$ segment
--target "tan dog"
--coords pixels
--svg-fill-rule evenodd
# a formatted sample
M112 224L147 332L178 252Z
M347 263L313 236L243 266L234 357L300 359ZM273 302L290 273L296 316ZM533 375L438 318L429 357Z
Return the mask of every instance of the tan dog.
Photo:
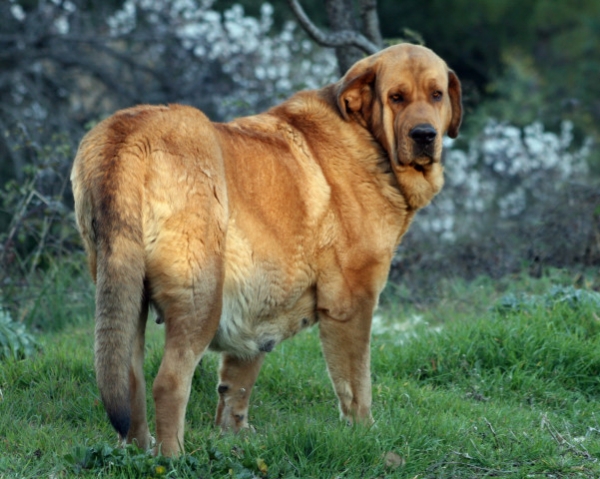
M165 354L153 387L158 448L168 456L183 450L184 418L194 370L207 347L222 352L216 423L234 431L247 426L248 401L265 354L285 339L318 322L323 351L343 416L350 421L371 422L370 331L373 311L384 286L393 254L417 210L429 203L443 185L442 134L456 137L461 121L461 90L457 77L436 54L423 47L404 44L391 47L356 63L340 81L317 91L303 91L265 113L224 124L212 123L198 110L186 106L140 106L118 112L85 135L71 171L77 219L97 286L96 303L95 360L98 385L108 416L121 437L146 449L150 443L143 372L144 336L149 304L153 305L166 326Z

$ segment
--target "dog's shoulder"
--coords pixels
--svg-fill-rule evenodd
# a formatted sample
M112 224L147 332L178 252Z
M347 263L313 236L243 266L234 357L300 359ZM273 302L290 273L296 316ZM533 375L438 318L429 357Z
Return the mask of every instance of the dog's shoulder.
M328 94L330 88L326 88L319 90L307 90L298 92L285 101L267 111L267 113L275 116L281 120L300 128L307 133L313 133L320 132L326 124L327 126L342 125L342 119L337 108L332 96Z

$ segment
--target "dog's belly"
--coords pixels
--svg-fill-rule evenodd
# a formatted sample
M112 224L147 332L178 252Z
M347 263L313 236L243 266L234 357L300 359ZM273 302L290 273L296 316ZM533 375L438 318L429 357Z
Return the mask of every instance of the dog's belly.
M218 330L210 345L210 349L217 351L224 351L239 357L250 358L262 352L271 352L277 344L315 323L317 319L315 288L307 284L298 283L285 292L277 282L265 283L264 277L254 281L248 280L243 283L227 282L224 289L222 312Z

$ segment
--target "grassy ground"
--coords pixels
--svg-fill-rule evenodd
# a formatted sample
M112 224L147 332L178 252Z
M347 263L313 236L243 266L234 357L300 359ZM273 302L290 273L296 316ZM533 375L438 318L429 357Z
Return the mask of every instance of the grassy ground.
M92 368L93 325L86 319L57 320L60 327L48 327L38 337L43 350L25 361L6 360L0 364L0 477L110 477L367 478L596 478L600 477L600 419L597 414L600 395L600 304L598 293L566 288L552 292L553 285L570 279L551 277L539 282L517 277L500 283L484 279L470 284L455 282L442 284L438 303L425 309L397 301L403 292L391 287L385 292L375 327L372 346L373 412L377 423L371 428L350 428L339 422L336 401L326 373L316 328L280 345L267 359L253 395L250 417L257 433L223 437L211 424L216 403L216 355L207 355L197 372L187 414L186 456L176 461L152 457L132 449L115 449L116 441L99 400ZM156 374L161 358L162 326L149 325L146 369L148 378ZM58 310L46 312L53 317L75 305L57 303Z

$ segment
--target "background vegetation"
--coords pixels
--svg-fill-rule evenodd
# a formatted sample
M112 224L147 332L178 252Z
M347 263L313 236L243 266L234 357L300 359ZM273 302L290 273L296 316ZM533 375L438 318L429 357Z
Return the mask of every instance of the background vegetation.
M197 106L218 122L263 110L303 88L316 88L338 78L345 62L364 54L358 49L320 47L303 32L286 0L261 3L248 0L8 0L0 3L0 206L0 451L0 477L32 477L42 473L97 475L114 472L125 476L350 477L598 477L598 424L594 409L598 399L598 341L600 274L600 151L598 147L600 116L600 3L592 0L565 2L538 0L325 0L304 0L300 3L316 27L329 34L345 29L366 35L376 47L402 40L426 44L440 54L462 79L466 120L459 139L446 145L446 187L430 207L420 213L399 249L381 302L373 353L377 429L349 432L335 422L335 408L314 332L284 346L267 362L255 400L258 436L222 439L208 426L213 408L215 358L209 357L199 374L190 413L190 446L201 447L177 464L152 460L136 452L116 450L93 383L91 348L93 293L73 218L69 171L78 142L91 126L117 109L139 103L180 102ZM147 374L154 375L160 359L160 330L153 330ZM365 11L376 5L380 39L367 28Z

